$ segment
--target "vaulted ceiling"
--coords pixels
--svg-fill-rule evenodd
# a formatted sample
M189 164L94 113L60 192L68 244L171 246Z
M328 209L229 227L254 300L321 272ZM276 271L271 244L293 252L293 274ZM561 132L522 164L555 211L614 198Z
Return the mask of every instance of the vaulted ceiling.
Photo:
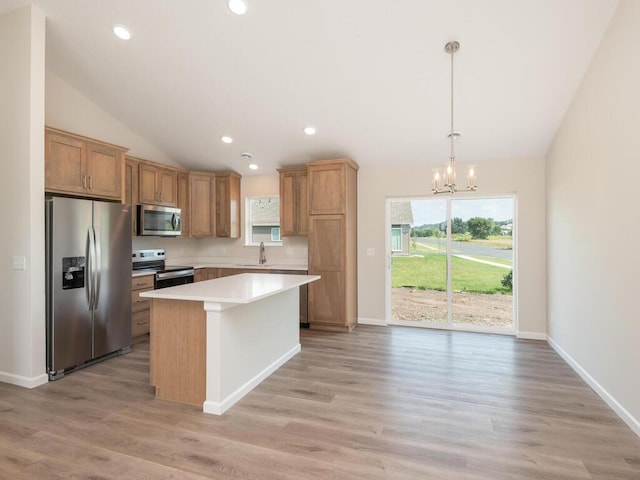
M310 160L348 156L363 166L406 164L441 165L447 158L450 115L450 58L443 50L449 40L459 40L461 47L455 58L455 128L463 134L456 148L459 162L473 165L489 159L514 159L544 155L585 73L617 4L616 0L246 0L247 14L235 16L223 0L32 0L47 16L47 68L175 161L193 170L232 169L245 175L250 173L239 154L250 151L261 168L257 173L271 173L278 166L304 163ZM112 35L113 24L125 24L134 34L125 42ZM29 2L25 0L0 0L0 12ZM317 128L316 136L306 136L302 129L310 124ZM219 140L225 134L235 141L226 145Z

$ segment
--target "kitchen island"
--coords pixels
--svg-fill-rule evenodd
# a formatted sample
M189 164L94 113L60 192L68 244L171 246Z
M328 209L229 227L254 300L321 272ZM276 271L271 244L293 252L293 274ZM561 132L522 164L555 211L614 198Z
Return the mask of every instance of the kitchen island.
M204 412L220 415L301 350L298 319L299 301L299 287L321 278L313 275L289 275L248 273L141 293L140 296L152 299L151 312L151 330L150 381L156 388L156 398L199 406Z

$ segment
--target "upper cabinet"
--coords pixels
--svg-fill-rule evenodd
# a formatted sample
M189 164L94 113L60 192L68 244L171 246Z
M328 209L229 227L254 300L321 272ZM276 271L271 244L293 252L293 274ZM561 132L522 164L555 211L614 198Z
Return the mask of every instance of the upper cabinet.
M189 174L190 229L191 237L217 237L240 238L240 175L232 172L228 173L214 173L198 172Z
M233 173L224 173L222 174L215 174L215 197L216 201L215 212L215 236L219 237L236 238L240 238L240 175Z
M192 172L125 155L127 149L48 127L45 130L46 153L45 158L45 191L83 197L117 200L132 207L132 235L137 235L137 204L158 205L181 208L182 213L182 236L240 238L241 205L240 200L241 176L234 172L215 173L211 172Z
M210 237L215 236L215 175L210 173L203 173L190 173L189 177L190 231L191 236L196 237Z
M173 170L156 165L141 163L139 169L139 203L143 204L160 205L172 207L177 207L177 172Z
M357 164L351 160L347 159L340 159L336 160L313 162L307 164L309 180L309 215L337 214L343 214L346 212L347 198L347 193L351 191L348 185L348 178L349 172L358 170Z
M308 181L307 167L290 167L278 169L279 174L280 196L280 232L281 236L304 236L308 235L309 227L309 211L308 206L309 202Z
M123 200L124 166L124 154L128 149L47 127L45 131L45 190L48 192L114 200Z

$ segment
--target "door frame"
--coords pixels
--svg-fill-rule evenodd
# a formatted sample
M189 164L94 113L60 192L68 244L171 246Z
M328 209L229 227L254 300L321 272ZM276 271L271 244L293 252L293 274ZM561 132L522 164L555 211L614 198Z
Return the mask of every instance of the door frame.
M516 336L518 329L518 232L519 228L518 215L518 200L516 192L496 194L484 194L470 193L437 197L424 195L408 196L387 196L385 200L385 315L387 325L394 325L457 331L464 331L507 335ZM495 327L475 325L457 324L452 322L451 306L452 302L451 279L451 200L480 199L512 198L513 202L513 228L512 233L513 245L512 327ZM423 320L398 320L392 318L392 289L391 280L392 262L391 239L390 231L391 227L390 203L394 201L429 200L437 199L447 199L447 211L446 215L447 229L446 241L447 255L447 320L445 324Z

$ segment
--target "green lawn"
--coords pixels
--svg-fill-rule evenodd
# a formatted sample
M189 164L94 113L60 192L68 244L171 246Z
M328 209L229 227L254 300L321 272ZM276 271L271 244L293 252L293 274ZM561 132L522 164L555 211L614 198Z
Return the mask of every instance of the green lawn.
M403 287L409 287L428 290L446 290L446 255L437 253L427 253L420 256L398 257L393 257L392 280L392 287L396 288ZM453 290L480 293L495 293L512 294L509 290L502 286L501 281L509 271L503 268L479 263L468 260L452 257L452 266Z

